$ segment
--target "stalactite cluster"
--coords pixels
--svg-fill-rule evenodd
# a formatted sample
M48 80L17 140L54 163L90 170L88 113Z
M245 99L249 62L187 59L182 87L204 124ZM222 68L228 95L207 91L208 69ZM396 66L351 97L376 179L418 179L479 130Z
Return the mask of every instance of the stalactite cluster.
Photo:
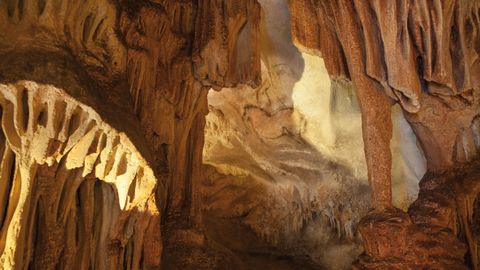
M206 113L206 94L211 84L221 87L231 85L252 83L251 76L258 82L259 74L259 56L255 54L257 45L256 36L259 20L259 8L255 1L248 1L248 5L234 5L227 1L184 1L176 2L160 1L151 3L145 2L126 1L121 12L120 27L127 46L127 75L136 112L139 116L147 138L153 145L156 158L165 165L161 170L167 170L172 199L172 207L178 210L187 198L182 198L182 194L191 189L191 171L200 165L187 164L192 156L195 164L201 160L202 133L192 129L192 125L199 125L198 130L203 130L202 119ZM231 57L222 56L223 51ZM220 69L215 65L226 65ZM213 13L217 16L205 16ZM238 38L244 34L247 38ZM225 78L216 80L216 76ZM193 177L199 173L198 168ZM243 51L250 48L249 52ZM238 70L244 70L237 74Z
M256 0L239 1L235 2L229 1L219 1L203 0L198 3L199 12L196 23L197 27L193 50L193 55L196 77L205 84L210 84L216 88L236 86L240 84L246 84L254 86L258 86L260 82L260 55L259 41L260 5Z
M20 81L14 84L0 85L2 121L1 202L2 229L0 238L2 249L2 269L42 268L47 269L59 268L98 269L127 269L160 265L156 258L143 257L150 246L144 242L145 232L152 231L158 224L159 212L155 203L154 190L157 185L157 179L146 161L127 137L113 128L89 107L82 104L53 86L40 84L30 81ZM98 252L91 252L92 245Z
M367 211L368 197L371 193L373 210L358 225L365 251L353 266L357 269L479 268L480 217L478 167L480 148L480 1L444 0L369 0L283 0L284 9L272 0L5 0L0 2L0 269L210 269L266 267L314 268L325 262L327 266L342 268L331 259L347 253L352 258L361 253L356 223ZM418 198L405 213L392 207L392 194L399 190L397 178L392 192L392 157L389 143L394 132L390 106L398 102L421 145L429 170L420 185ZM361 157L351 164L343 162L349 150L337 155L330 153L352 137L330 138L327 133L352 123L338 116L344 112L352 115L360 110L367 170ZM309 53L323 58L335 93L315 96L299 90L329 81L308 70L324 64ZM340 107L326 111L329 123L321 127L305 120L315 107ZM329 244L329 253L313 254ZM315 98L328 98L328 101L315 103ZM273 262L287 258L295 262ZM401 203L410 203L402 194ZM362 146L360 137L353 144ZM365 170L364 183L359 175ZM350 111L345 104L356 106ZM371 190L367 186L366 169ZM348 95L349 102L340 101Z
M356 89L362 113L365 150L374 206L377 210L361 221L359 230L363 237L366 254L357 264L358 269L378 269L385 267L396 269L415 269L428 266L444 269L464 269L464 261L475 269L479 268L476 247L478 240L473 240L471 231L474 203L457 203L471 200L469 191L440 194L451 185L444 180L446 171L456 176L458 182L473 176L463 174L458 164L468 164L477 158L477 118L479 113L480 69L480 1L328 1L290 0L289 4L292 15L292 32L297 43L313 53L321 53L332 78L342 77L352 81ZM382 209L391 207L390 178L389 122L391 101L400 103L407 119L412 126L426 156L428 169L435 175L422 180L419 197L410 210L410 216L398 211ZM463 231L439 221L443 219L454 224L458 217L462 222ZM468 244L470 257L466 259L462 244ZM393 249L388 242L403 244L403 248ZM393 258L403 258L397 262L389 261ZM452 205L441 211L445 204ZM457 236L468 240L459 241ZM432 239L429 245L426 239Z
M38 48L49 50L65 49L69 51L91 76L100 80L108 80L122 73L125 68L125 50L119 37L116 33L117 9L113 1L86 1L82 2L55 0L9 0L0 2L0 41L2 45L0 51L7 52Z
M19 192L5 184L5 207L11 215L20 211L30 222L26 225L13 223L4 227L5 233L16 234L19 229L30 238L8 237L2 261L19 268L29 267L61 268L74 267L101 269L131 269L159 267L162 249L160 234L162 230L174 235L192 231L196 235L201 235L195 227L195 185L201 178L204 117L207 112L206 92L213 84L219 88L230 85L259 83L259 63L257 37L260 9L255 0L239 5L224 1L90 1L85 2L49 0L43 1L8 0L0 2L0 54L6 56L0 65L2 83L28 82L31 87L15 92L15 124L24 117L38 117L39 122L29 122L36 131L36 124L49 129L40 133L31 132L29 139L18 139L11 131L13 120L5 124L4 130L8 143L4 161L6 178L13 178L17 167L25 170L23 178L16 176L30 189ZM97 126L110 121L121 132L103 131ZM30 145L39 143L38 158L30 161ZM12 197L21 195L21 205L8 204L11 189ZM13 141L18 148L28 147L19 154L8 147ZM12 241L29 247L17 255L16 246ZM165 239L167 255L176 241ZM8 66L20 63L23 68L8 72ZM16 98L27 97L31 105L23 105ZM29 106L33 114L22 116L22 110ZM160 227L161 214L164 210L166 226ZM71 121L73 135L60 130L68 130ZM14 165L25 158L28 162L20 166ZM141 152L128 148L141 145ZM128 128L138 130L123 135ZM153 238L143 243L144 235ZM89 105L93 107L85 112L82 108ZM133 136L135 143L128 143ZM52 63L49 55L55 55Z

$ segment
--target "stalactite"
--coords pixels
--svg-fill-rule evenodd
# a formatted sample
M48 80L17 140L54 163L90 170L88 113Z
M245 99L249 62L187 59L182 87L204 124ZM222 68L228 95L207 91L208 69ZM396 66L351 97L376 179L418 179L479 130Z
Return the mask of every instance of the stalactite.
M1 201L2 219L0 238L2 269L52 269L56 268L101 269L132 269L149 268L143 254L151 251L142 246L144 241L148 241L142 233L153 220L161 218L155 200L155 188L161 188L149 164L126 135L119 132L107 123L91 108L82 104L54 86L41 84L30 81L20 81L14 84L0 84L0 105L2 109L2 135L3 140ZM134 245L128 244L132 239L136 240Z
M117 9L114 3L110 1L99 1L91 0L82 2L74 1L50 0L12 0L0 2L0 42L2 46L0 52L5 53L13 50L17 50L37 48L49 50L68 49L90 74L94 78L106 81L119 77L124 72L126 64L125 57L125 49L116 33Z
M116 1L11 0L0 2L0 81L16 97L3 105L3 126L4 142L1 177L9 180L0 183L0 211L4 223L11 227L7 233L16 240L3 243L4 262L37 269L42 268L119 269L158 268L161 262L162 245L161 230L179 232L188 247L189 236L202 236L198 226L198 191L203 172L202 162L203 132L207 110L207 90L213 86L218 88L238 84L258 84L260 79L260 61L258 51L258 25L260 21L260 8L256 0L238 4L227 1L204 1L124 0ZM207 40L202 38L209 29L209 16L213 11L222 26L213 33L221 39ZM175 238L171 237L164 241L170 249L175 249ZM203 68L222 66L222 74ZM225 52L229 59L218 59L218 51ZM12 212L9 206L15 204L23 211ZM28 82L24 90L16 88L22 81ZM27 219L19 226L11 223L21 218ZM162 210L166 212L162 227L160 221ZM209 80L221 76L220 81ZM215 9L210 9L209 4L215 4Z
M260 6L256 0L248 0L239 2L208 0L201 0L198 5L199 11L196 22L197 26L195 36L193 51L193 58L195 66L195 76L204 84L211 85L215 88L226 87L234 87L240 84L247 84L255 87L260 84L260 45L259 40Z
M292 31L295 42L309 53L321 54L331 77L351 80L356 90L362 114L365 151L375 211L366 216L359 226L364 242L366 253L355 266L359 269L377 269L383 267L409 269L428 267L451 269L463 269L464 252L463 243L456 239L455 221L459 215L464 241L470 248L470 266L477 270L479 263L471 230L473 202L478 193L454 192L448 189L453 185L450 178L459 183L476 175L475 170L469 170L469 175L462 171L462 166L471 166L478 159L477 138L477 119L479 114L480 68L478 44L480 44L479 22L480 1L333 1L290 0L289 4L292 15ZM388 97L391 103L399 102L421 145L426 157L429 173L422 181L418 199L411 207L408 215L391 208L390 183L389 135L382 130L390 129L389 118L383 119L378 114L390 115L390 108L383 100ZM409 246L415 253L411 254L407 249L392 249L391 242ZM430 249L424 239L429 239L437 249ZM386 262L393 257L403 258L396 262Z
M232 56L224 69L232 74L216 83L217 87L240 83L251 83L254 77L258 82L259 71L256 67L259 63L259 57L256 53L257 43L255 39L259 21L259 8L256 1L249 1L247 6L241 4L242 8L224 1L218 2L221 7L226 6L228 10L243 17L242 22L238 27L248 24L247 34L252 41L245 47L240 48L236 41L239 37L239 31L230 31L221 27L217 29L209 29L211 25L205 15L213 10L209 7L216 1L205 1L197 5L189 1L172 3L163 1L155 2L160 6L134 3L127 0L120 16L120 28L127 45L128 65L127 69L131 94L134 100L135 110L139 116L146 136L153 146L158 160L162 159L167 168L159 168L160 171L166 171L170 193L169 208L179 210L180 205L191 199L183 192L192 184L183 182L179 179L189 178L188 182L201 177L197 175L183 175L199 165L201 159L197 154L193 162L188 162L187 157L198 150L189 149L188 145L195 147L202 144L202 135L192 128L193 122L201 123L206 111L206 92L211 83L204 81L203 77L217 77L217 69L203 70L197 60L197 53L202 53L202 65L219 65L216 61L218 52L215 48L228 51ZM220 38L211 44L213 50L203 51L203 42L208 40L204 35L214 35ZM230 14L213 18L223 25L229 24ZM234 74L239 66L245 66L245 71L240 74ZM250 52L241 52L246 48L251 48ZM222 39L229 34L228 42ZM203 130L203 126L198 126L194 129ZM215 12L224 12L218 7ZM246 63L242 59L248 59Z

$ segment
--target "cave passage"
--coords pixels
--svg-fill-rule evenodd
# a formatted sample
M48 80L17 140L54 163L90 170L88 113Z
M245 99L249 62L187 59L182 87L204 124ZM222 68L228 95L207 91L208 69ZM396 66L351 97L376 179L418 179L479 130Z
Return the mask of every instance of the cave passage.
M480 0L385 1L381 0L180 0L4 0L0 4L0 269L170 270L181 269L328 269L337 270L416 269L480 270L480 162Z

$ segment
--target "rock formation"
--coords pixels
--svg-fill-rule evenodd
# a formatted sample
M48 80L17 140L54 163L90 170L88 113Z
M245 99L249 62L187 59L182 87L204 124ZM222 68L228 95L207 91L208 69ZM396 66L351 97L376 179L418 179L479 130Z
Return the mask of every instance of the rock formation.
M77 80L68 66L49 61L50 55L44 57L40 54L23 54L25 55L4 56L12 66L1 66L2 82L0 86L2 121L2 183L1 187L2 219L1 244L2 248L1 267L5 269L47 269L62 268L95 269L153 267L160 266L161 244L159 226L161 214L155 191L164 189L151 167L151 157L145 150L145 144L137 130L126 130L128 124L117 125L119 120L111 120L111 116L102 117L99 113L119 113L119 108L112 105L109 110L93 109L102 103L86 93L92 90L85 81ZM135 124L134 116L122 113L125 123ZM55 81L55 76L61 73L65 84ZM63 90L62 86L70 87L73 91ZM35 56L42 62L34 62ZM26 75L24 67L31 73ZM80 95L75 98L69 94Z
M0 4L0 269L348 269L356 258L356 269L479 268L479 189L477 156L480 148L479 92L480 78L480 1L468 1L254 0L4 0ZM429 169L418 187L425 166L422 154L415 145L418 138ZM401 104L392 116L393 103Z
M445 269L462 268L464 252L452 253L451 246L461 246L455 235L466 237L470 247L467 260L476 270L479 266L476 243L468 229L461 232L439 221L439 217L431 211L439 211L441 199L435 197L430 199L422 198L433 191L447 188L448 182L442 180L445 171L456 172L461 165L475 160L477 149L475 144L478 103L480 65L479 58L480 52L479 17L480 1L334 1L302 1L290 0L289 4L292 15L292 31L297 43L308 48L310 52L320 52L324 58L331 77L336 78L342 77L351 80L355 87L362 113L364 141L373 205L376 209L360 226L367 257L359 261L359 268L417 269L426 266ZM427 160L428 170L435 175L433 180L426 176L422 182L434 182L438 188L426 187L410 210L414 226L409 216L397 211L383 210L391 207L390 167L391 161L389 145L391 136L390 102L399 102L420 141ZM448 216L440 217L451 220L463 216L462 228L471 228L475 204L470 202L470 195L464 192L451 194L449 202L455 205ZM406 249L393 249L389 247L391 242L402 243ZM425 244L425 239L445 239L436 243ZM394 232L406 238L390 238ZM407 256L412 249L415 259ZM378 237L378 233L385 233L385 238ZM430 249L432 245L438 247L439 251ZM455 201L469 201L456 205ZM441 233L448 234L447 238L442 238ZM459 177L470 177L460 173ZM392 263L393 258L401 259Z
M1 82L6 90L3 131L6 142L3 172L7 179L17 179L26 185L19 192L6 183L3 208L7 218L4 228L2 261L5 267L54 269L77 265L81 268L108 269L159 268L161 263L162 241L169 247L169 238L161 240L160 231L168 231L173 238L177 229L194 229L195 185L201 179L204 116L207 112L206 94L209 88L259 83L259 59L256 48L260 6L253 0L238 5L227 1L58 1L54 0L36 1L13 0L0 3ZM15 173L15 168L22 172L22 177ZM11 204L9 198L20 201ZM223 52L216 59L218 49ZM72 254L83 253L81 258ZM33 118L29 123L23 118ZM166 226L160 226L162 218ZM143 242L144 235L149 241Z
M246 263L255 256L273 254L277 257L291 258L295 263L291 269L303 269L307 267L301 260L309 260L326 269L348 269L361 251L361 242L356 233L356 225L369 210L370 201L362 138L359 134L361 119L357 102L350 84L343 81L330 82L321 58L301 53L293 44L290 37L288 2L263 0L259 2L264 10L260 32L262 68L262 83L259 88L243 87L230 88L210 92L204 151L204 162L210 165L211 175L207 176L204 186L202 207L204 211L206 232L219 244L240 254ZM394 156L393 188L396 206L406 210L418 194L418 182L423 173L421 163L414 158L421 157L411 130L401 114L396 113L394 117L395 129L393 147L399 149ZM242 237L233 238L227 227L232 231L242 231ZM409 148L418 152L408 154L408 159L400 153ZM407 163L413 161L413 167L419 167L419 176L415 175L415 170Z

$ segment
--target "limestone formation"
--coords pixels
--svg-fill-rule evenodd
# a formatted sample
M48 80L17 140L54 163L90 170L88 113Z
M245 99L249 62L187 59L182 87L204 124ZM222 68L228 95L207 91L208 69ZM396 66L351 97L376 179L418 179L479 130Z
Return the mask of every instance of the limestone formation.
M214 87L218 88L223 87L232 87L241 84L247 84L254 87L259 85L260 81L260 44L259 40L260 6L257 0L231 1L201 0L198 4L199 13L197 17L193 53L196 77L205 84L210 84Z
M246 265L252 259L250 254L254 249L256 254L280 254L294 261L304 256L325 269L348 269L361 251L361 242L356 232L356 225L370 208L370 200L362 137L358 135L361 128L361 116L352 87L344 81L330 81L321 58L302 53L294 46L290 37L288 6L286 1L265 0L259 1L264 11L260 32L262 68L262 83L259 88L243 87L229 88L219 91L210 91L203 161L211 166L203 186L201 206L206 217L204 230L218 243L242 255ZM411 129L398 111L393 118L395 126L393 147L398 149L394 155L393 189L396 206L406 210L418 194L418 182L423 174L421 163L414 158L421 158ZM233 242L230 231L237 231L258 240L254 241L247 237L237 237ZM307 265L297 262L293 269L304 269ZM408 149L413 151L405 158L401 152ZM415 176L415 166L421 172Z
M2 249L1 264L3 269L18 269L35 268L52 269L56 267L85 269L92 268L98 269L151 267L160 265L153 252L145 240L145 232L151 232L158 225L160 213L155 201L154 190L159 183L148 163L129 138L104 121L93 109L79 102L55 86L40 84L30 81L20 81L13 84L0 84L2 122L2 183L1 187L2 215L1 245ZM127 261L131 267L123 267ZM92 253L91 247L95 247L96 252Z
M342 77L351 80L354 84L362 112L364 142L374 207L378 210L391 207L390 158L389 142L391 137L390 102L399 102L412 126L425 154L429 171L439 174L438 179L432 181L445 188L441 173L447 170L455 172L459 164L472 162L476 157L477 148L474 142L479 104L478 95L480 89L479 34L480 25L479 21L480 1L328 1L290 0L289 4L292 15L292 31L297 43L308 48L310 52L320 52L324 58L331 77ZM380 241L377 235L367 229L377 224L376 231L388 232L409 227L409 217L402 214L390 214L388 209L381 218L368 225L360 224L367 253L376 264L368 265L364 260L359 263L367 268L396 267L414 269L427 265L449 269L463 261L463 252L453 255L450 261L432 262L423 258L413 264L414 259L408 257L406 250L400 249L391 254L387 246L377 246L384 254L371 253L369 241ZM430 212L430 204L421 207L417 205L425 202L421 191L417 204L416 216L423 215L429 226L438 226L450 235L443 245L431 244L446 249L460 245L455 236L470 234L453 230L444 224L439 225ZM475 245L470 244L468 261L475 269L479 268ZM451 203L469 196L465 193L460 192L449 198ZM391 239L386 233L385 244L391 241L404 244L412 239ZM400 265L386 264L386 259L402 257ZM474 204L468 204L467 220L471 220ZM434 251L426 249L415 255L433 255ZM421 231L422 225L414 218L416 232ZM402 220L407 223L384 225L391 221ZM422 231L424 240L432 234ZM383 214L372 213L373 220ZM445 259L445 255L435 254Z
M480 1L444 0L367 0L178 0L0 0L0 269L349 269L353 263L354 269L478 269L480 258L478 155L480 148L479 92L480 88ZM429 170L418 186L425 167ZM400 103L392 116L392 104ZM415 146L417 138L424 154Z

